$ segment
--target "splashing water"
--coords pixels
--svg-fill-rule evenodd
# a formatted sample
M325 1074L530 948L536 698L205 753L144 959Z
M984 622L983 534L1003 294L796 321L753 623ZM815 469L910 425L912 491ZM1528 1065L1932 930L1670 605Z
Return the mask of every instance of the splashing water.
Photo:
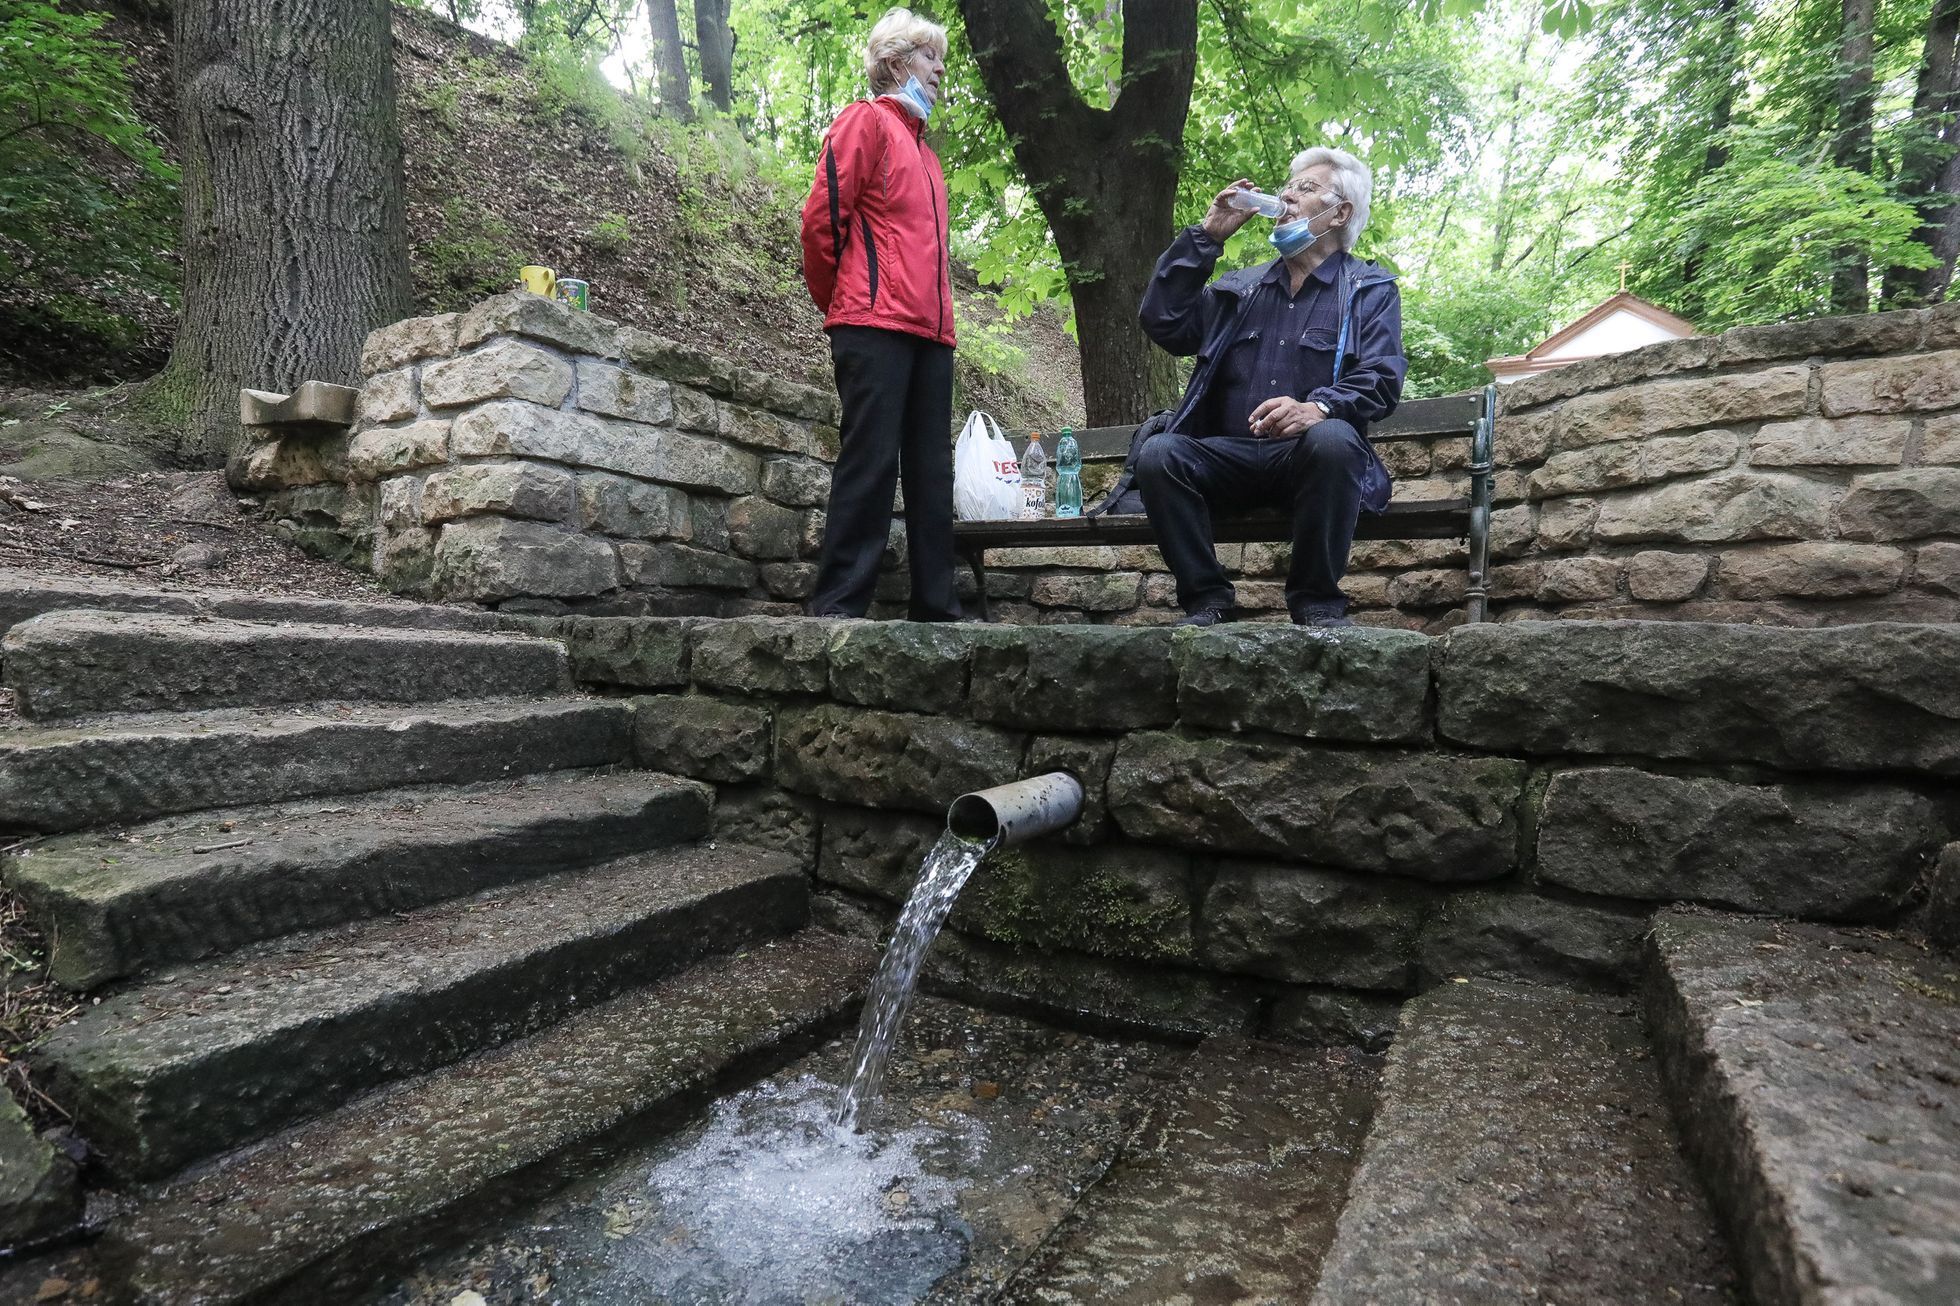
M964 1261L971 1232L958 1210L960 1184L933 1171L959 1172L962 1157L984 1147L985 1132L977 1122L863 1135L841 1132L829 1117L835 1084L806 1074L788 1083L762 1084L718 1103L701 1136L657 1164L646 1182L656 1206L649 1219L612 1245L625 1273L608 1300L748 1306L800 1306L811 1302L882 1306L915 1302Z
M948 830L927 854L912 893L908 898L871 987L857 1035L850 1078L836 1111L835 1122L845 1130L858 1130L865 1110L879 1096L899 1029L910 1004L923 960L962 888L993 845L962 837Z

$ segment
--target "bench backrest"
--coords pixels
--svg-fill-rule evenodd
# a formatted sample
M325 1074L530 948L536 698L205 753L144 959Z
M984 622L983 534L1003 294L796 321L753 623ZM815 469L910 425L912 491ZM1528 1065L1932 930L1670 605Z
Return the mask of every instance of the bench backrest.
M1380 443L1451 436L1470 438L1475 422L1484 415L1484 395L1482 391L1466 394L1404 401L1388 419L1370 426L1368 437L1371 442ZM1085 462L1121 462L1127 456L1136 425L1079 429L1074 432ZM1017 429L1005 432L1019 454L1024 451L1030 431ZM1044 448L1052 459L1056 432L1042 431Z

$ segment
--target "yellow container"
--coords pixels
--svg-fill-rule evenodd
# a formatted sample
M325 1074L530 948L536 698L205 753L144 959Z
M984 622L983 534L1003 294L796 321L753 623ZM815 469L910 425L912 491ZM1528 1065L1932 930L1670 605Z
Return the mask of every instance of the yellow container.
M537 265L527 265L519 268L519 276L525 290L546 297L556 297L556 277L554 271L549 267Z

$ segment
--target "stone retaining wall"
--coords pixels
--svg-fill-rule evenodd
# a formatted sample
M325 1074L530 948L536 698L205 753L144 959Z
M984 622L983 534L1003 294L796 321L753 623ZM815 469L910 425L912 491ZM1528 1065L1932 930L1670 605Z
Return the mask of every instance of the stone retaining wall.
M809 590L837 439L835 397L534 296L519 292L490 299L467 313L405 321L372 333L365 345L359 416L352 430L270 435L231 465L233 488L256 495L282 528L312 550L372 568L393 591L525 610L690 613L788 612Z
M638 762L717 784L719 837L794 851L826 888L831 919L871 930L902 900L953 796L1024 775L1066 768L1084 780L1089 806L1076 829L1002 857L965 891L939 964L961 982L1161 1027L1307 1029L1366 1039L1388 1027L1398 997L1463 975L1527 976L1615 989L1633 979L1637 944L1657 904L1684 901L1830 921L1898 923L1960 820L1952 778L1960 774L1960 628L1896 626L1825 632L1657 623L1530 623L1465 627L1439 639L1398 631L1309 632L1247 626L1183 632L1067 626L1038 629L826 621L572 618L538 623L567 641L584 682L638 693Z

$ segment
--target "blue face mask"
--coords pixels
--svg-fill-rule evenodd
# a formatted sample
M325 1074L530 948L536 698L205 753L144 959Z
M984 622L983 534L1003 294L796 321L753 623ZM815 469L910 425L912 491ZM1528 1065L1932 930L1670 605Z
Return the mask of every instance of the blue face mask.
M898 100L906 109L922 122L928 119L934 105L922 83L915 75L908 78L907 83L897 91L890 93L892 97Z
M1333 227L1328 228L1318 233L1312 231L1312 223L1316 218L1326 216L1335 210L1329 209L1313 216L1277 225L1268 240L1278 251L1283 258L1289 258L1307 247Z

